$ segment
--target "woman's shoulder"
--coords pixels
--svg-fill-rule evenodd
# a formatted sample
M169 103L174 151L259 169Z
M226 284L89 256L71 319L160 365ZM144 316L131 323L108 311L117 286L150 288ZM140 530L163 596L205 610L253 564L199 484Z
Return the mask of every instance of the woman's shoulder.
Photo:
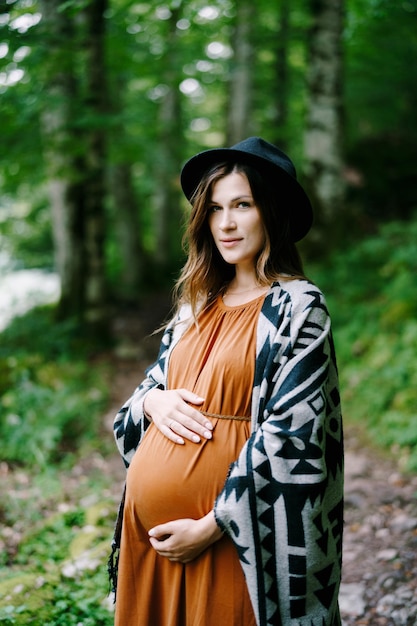
M314 301L324 303L325 299L323 293L317 285L305 278L289 278L274 282L270 291L273 295L286 300L294 304L301 303L305 303Z
M182 303L179 307L174 317L174 322L185 322L189 321L192 317L192 309L190 304L188 303Z
M276 332L288 337L292 335L303 326L313 324L315 328L328 328L330 320L326 302L322 292L316 285L307 279L296 278L274 282L267 296L263 310L262 328L266 328L263 332Z
M263 312L266 318L271 321L281 319L284 324L286 319L298 319L315 318L324 324L329 316L326 300L320 288L308 279L298 278L292 278L275 282L271 287Z

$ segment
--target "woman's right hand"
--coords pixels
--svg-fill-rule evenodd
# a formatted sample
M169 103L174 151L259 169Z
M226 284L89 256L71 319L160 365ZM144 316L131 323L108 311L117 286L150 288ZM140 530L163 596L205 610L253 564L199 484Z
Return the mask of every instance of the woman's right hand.
M205 400L187 389L163 390L155 388L149 391L146 395L143 407L145 415L149 417L162 434L175 443L184 444L184 439L197 443L201 442L201 438L207 439L211 439L212 435L211 431L213 427L210 421L200 412L189 404L201 405Z

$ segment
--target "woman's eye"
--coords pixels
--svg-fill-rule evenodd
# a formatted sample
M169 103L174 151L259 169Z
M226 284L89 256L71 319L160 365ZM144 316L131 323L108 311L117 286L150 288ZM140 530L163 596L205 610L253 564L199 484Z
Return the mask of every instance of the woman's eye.
M213 213L213 212L217 212L221 210L221 207L217 205L212 205L211 207L210 205L209 211Z
M241 208L248 208L250 207L250 203L246 201L243 201L239 202L238 206Z

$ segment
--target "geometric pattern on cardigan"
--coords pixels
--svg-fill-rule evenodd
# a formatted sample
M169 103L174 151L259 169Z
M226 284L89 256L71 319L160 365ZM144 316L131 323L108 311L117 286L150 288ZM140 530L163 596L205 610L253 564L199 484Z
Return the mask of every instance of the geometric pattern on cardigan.
M252 397L252 433L230 470L223 489L216 501L214 509L217 523L233 540L245 575L258 626L340 626L338 596L341 574L343 519L343 438L337 370L329 316L323 296L318 288L303 279L274 283L267 294L257 324L255 375ZM183 307L177 320L173 320L163 335L157 362L148 369L146 378L115 417L115 438L127 466L148 425L143 413L143 400L148 390L156 386L165 388L169 355L187 326L181 321L189 319L189 307Z

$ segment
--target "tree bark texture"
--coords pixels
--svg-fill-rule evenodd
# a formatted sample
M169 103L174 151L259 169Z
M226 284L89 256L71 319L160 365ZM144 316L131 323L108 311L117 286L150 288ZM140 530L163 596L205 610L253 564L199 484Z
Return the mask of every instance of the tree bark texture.
M41 5L46 45L48 49L45 78L45 88L48 94L48 103L43 116L43 126L53 228L56 263L61 281L61 297L57 314L62 318L76 317L81 322L95 323L101 330L106 318L106 306L104 252L105 151L105 127L103 122L105 90L104 47L104 14L107 0L92 0L83 11L73 12L63 9L61 0L43 0Z
M45 150L45 156L48 179L47 183L51 208L55 261L61 284L61 295L58 307L58 316L62 318L74 316L81 318L84 306L84 280L83 276L84 254L83 244L84 234L83 208L84 195L80 178L74 173L84 168L82 156L75 157L71 147L71 136L76 114L76 103L79 97L74 60L74 25L72 19L59 10L60 0L42 0L41 6L48 57L46 69L46 90L48 97L42 120Z
M273 130L273 142L285 151L287 142L286 137L286 128L288 117L289 82L288 61L289 34L290 24L290 0L281 0L278 6L279 12L278 18L279 20L278 35L276 40L275 53L275 84L274 115L272 120Z
M171 12L171 16L167 24L168 28L166 43L166 51L161 62L163 69L163 82L166 87L166 92L161 102L157 124L157 140L154 167L155 192L154 199L155 217L154 221L155 233L155 252L154 257L157 267L164 270L172 267L173 262L178 259L181 248L181 238L178 234L181 219L179 186L178 181L181 162L182 131L181 120L181 107L179 85L181 78L181 65L178 61L178 34L177 23L180 18L182 7L180 2Z
M85 287L85 317L88 323L101 325L106 323L107 309L104 247L105 235L106 163L106 131L105 116L107 108L107 91L105 55L105 21L104 14L107 8L107 0L90 0L85 9L86 23L85 51L86 55L85 67L87 88L86 101L86 112L92 121L87 134L85 189L85 244L87 269Z
M256 4L251 0L242 0L236 4L236 17L234 33L232 39L233 55L229 86L227 123L226 134L226 145L233 145L252 134L251 116L252 112L253 79L254 65L254 49L253 40L254 22L256 15Z
M309 35L309 49L307 85L308 96L305 141L305 155L306 161L305 170L306 184L315 206L316 220L315 234L320 239L325 235L328 241L330 233L336 234L344 196L344 185L342 177L343 157L343 45L342 40L344 17L344 0L310 0L310 7L312 23Z

